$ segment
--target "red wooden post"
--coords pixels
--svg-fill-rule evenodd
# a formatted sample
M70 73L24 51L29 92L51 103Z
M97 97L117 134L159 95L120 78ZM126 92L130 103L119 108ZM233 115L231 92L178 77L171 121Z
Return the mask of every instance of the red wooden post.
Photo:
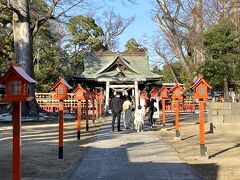
M200 156L205 156L206 151L205 142L204 124L204 101L203 99L199 99L199 125L200 141Z
M100 117L99 116L99 107L98 96L96 96L96 118Z
M27 101L31 101L33 99L29 94L29 84L31 83L35 83L36 81L34 80L22 69L20 64L14 63L13 63L7 71L0 79L0 84L4 83L6 88L6 92L4 97L0 101L7 102L12 102L13 108L12 120L13 124L13 142L12 167L13 171L12 179L15 180L20 180L21 178L21 102Z
M81 132L80 134L81 130L81 100L78 100L77 109L78 114L77 115L77 139L80 140L80 136Z
M99 116L101 116L102 112L102 101L103 100L99 99Z
M199 131L200 149L200 156L206 156L207 150L207 149L205 146L205 141L204 124L204 111L205 107L204 103L204 99L208 99L208 94L207 90L211 88L211 86L202 78L204 77L200 77L194 84L194 85L190 88L194 90L194 94L193 98L198 99L199 99Z
M167 128L166 127L166 118L165 105L165 100L163 97L162 102L162 119L163 129Z
M64 119L63 114L64 104L63 100L60 100L59 103L59 112L58 110L59 118L59 159L63 159L63 129Z
M85 98L85 95L86 91L81 87L82 86L78 84L74 90L73 89L73 93L75 93L75 99L78 100L77 107L77 139L80 140L81 128L81 117L82 113L81 115L82 109L82 100L86 99Z
M20 180L21 178L21 102L13 102L13 114L12 118L13 126L13 157L12 161L13 167L13 175L12 179L15 180Z
M167 93L168 95L168 90L164 85L159 91L160 98L162 101L162 119L163 129L167 128L166 127L166 119L165 104L165 98L169 97L168 96Z
M59 78L59 79L56 83L55 82L51 88L51 90L55 90L55 94L54 99L60 100L59 101L59 108L58 112L59 116L59 150L58 157L59 159L63 159L63 135L64 117L64 100L68 98L67 91L72 88L63 78Z
M180 137L180 133L179 120L179 103L178 99L175 99L175 109L176 107L175 112L175 123L176 133L175 137L179 138Z
M183 99L182 92L183 92L183 88L177 83L178 84L174 84L176 85L169 90L173 93L172 94L171 98L175 100L175 125L176 133L175 138L179 139L180 137L180 130L179 115L180 114L179 111L180 111L179 108L179 100L182 99Z
M92 102L92 122L95 123L95 105L94 96L92 92L92 100L91 98Z
M88 123L89 119L88 108L88 100L87 98L85 102L86 114L86 131L89 131L89 121Z

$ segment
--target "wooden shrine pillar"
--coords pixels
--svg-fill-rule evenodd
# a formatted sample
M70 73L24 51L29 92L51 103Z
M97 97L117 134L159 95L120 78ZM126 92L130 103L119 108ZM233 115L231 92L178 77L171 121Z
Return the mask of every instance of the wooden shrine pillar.
M105 107L105 113L108 114L109 112L109 100L110 86L110 82L108 81L106 81L106 94Z
M135 103L136 107L134 108L137 108L139 104L139 99L138 86L138 81L134 81L135 93Z

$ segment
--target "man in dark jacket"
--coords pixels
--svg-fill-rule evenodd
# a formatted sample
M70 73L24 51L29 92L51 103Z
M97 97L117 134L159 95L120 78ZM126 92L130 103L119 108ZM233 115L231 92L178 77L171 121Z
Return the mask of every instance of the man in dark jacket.
M154 108L155 110L154 103L157 101L155 99L151 97L148 105L149 110L148 113L148 120L151 127L154 126L153 120Z
M120 119L122 108L122 104L120 99L120 95L118 93L111 101L111 107L113 116L112 121L112 131L114 131L114 127L116 118L117 118L117 127L118 131L123 131L120 128Z

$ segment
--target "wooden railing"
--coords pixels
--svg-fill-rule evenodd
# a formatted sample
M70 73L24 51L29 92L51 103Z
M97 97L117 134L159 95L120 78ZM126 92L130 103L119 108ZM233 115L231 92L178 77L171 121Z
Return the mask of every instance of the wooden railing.
M54 93L36 93L36 100L40 107L46 111L51 112L58 112L59 101L54 99ZM76 112L77 104L77 100L74 99L75 95L72 93L68 93L68 99L66 100L64 100L64 109L65 113L67 111L70 113ZM84 108L85 100L84 102L82 101Z
M54 93L36 93L36 100L40 107L46 111L51 112L58 112L59 106L59 101L54 99ZM77 111L77 100L75 100L75 96L74 93L68 93L68 99L66 100L64 100L64 112L72 113L76 113ZM92 109L94 109L100 114L103 113L103 107L104 109L103 100L96 102L96 99L94 103L94 108L93 107L93 102L90 100L88 100L88 110L90 115L92 113ZM85 113L86 109L86 105L85 107L86 101L84 100L81 101L82 112ZM96 107L97 106L99 107Z
M179 101L179 106L180 112L194 112L194 111L199 109L199 104L197 100L188 100L184 99L184 101L180 102ZM165 111L168 112L175 112L175 104L174 100L168 99L168 103L166 103L165 107ZM205 111L207 110L206 101L205 103L205 108L204 106Z
M58 100L55 100L54 97L54 93L36 93L36 99L40 107L46 111L51 112L58 112ZM66 100L64 100L64 111L69 113L73 113L77 112L77 100L75 100L75 96L74 93L68 93L68 99ZM196 108L197 110L198 108L198 103L197 101L187 100L185 99L182 103L181 101L179 105L180 109L180 112L194 112ZM175 104L173 100L167 99L166 102L165 111L168 112L175 112ZM92 101L89 100L88 106L89 106L89 113L91 113L91 111L90 110L93 109L93 105ZM85 110L85 100L82 100L82 111L84 114ZM99 106L101 106L101 110L103 113L103 102L99 103L101 104L98 103ZM97 103L95 101L94 105L95 105L94 109L96 109L96 105ZM205 105L205 110L207 110L206 107Z

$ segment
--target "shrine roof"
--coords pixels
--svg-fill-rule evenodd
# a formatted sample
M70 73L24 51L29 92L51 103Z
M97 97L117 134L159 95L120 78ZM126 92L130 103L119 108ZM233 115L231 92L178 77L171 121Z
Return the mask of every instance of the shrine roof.
M149 65L148 58L145 53L131 53L127 52L119 53L107 52L103 52L105 53L100 53L95 56L89 56L85 58L84 62L85 70L82 74L81 76L75 76L76 78L81 77L79 78L93 79L97 80L100 78L106 77L108 78L112 78L121 72L122 73L130 80L135 78L152 79L159 79L163 76L153 73L149 68ZM119 64L124 67L124 70L123 70L116 68Z

